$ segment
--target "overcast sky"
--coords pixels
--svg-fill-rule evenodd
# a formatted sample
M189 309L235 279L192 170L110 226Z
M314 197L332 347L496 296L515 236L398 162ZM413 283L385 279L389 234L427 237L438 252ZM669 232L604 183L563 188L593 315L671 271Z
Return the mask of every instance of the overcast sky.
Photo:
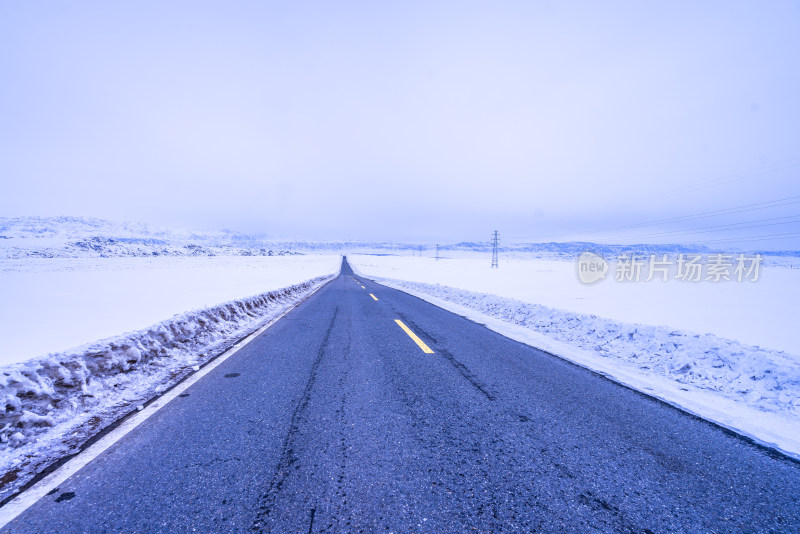
M796 1L644 2L301 2L0 1L0 216L81 215L182 227L262 232L277 238L419 240L423 241L486 240L494 228L507 240L716 241L800 233L800 113L800 3ZM800 248L800 240L780 238L764 244Z

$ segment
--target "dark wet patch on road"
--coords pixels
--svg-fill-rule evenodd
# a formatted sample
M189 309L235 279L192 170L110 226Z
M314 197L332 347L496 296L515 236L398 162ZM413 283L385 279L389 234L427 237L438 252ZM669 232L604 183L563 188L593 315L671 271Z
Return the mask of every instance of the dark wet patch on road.
M76 496L77 495L73 492L64 492L55 499L55 502L58 503L70 500Z

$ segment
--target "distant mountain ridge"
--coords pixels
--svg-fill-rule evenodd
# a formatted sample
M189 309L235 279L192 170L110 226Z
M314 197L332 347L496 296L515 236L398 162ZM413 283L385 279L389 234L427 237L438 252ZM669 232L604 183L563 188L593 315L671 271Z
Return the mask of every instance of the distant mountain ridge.
M289 241L271 240L264 234L250 235L228 230L210 232L169 229L136 222L116 222L98 218L60 216L56 217L0 217L0 258L49 257L83 257L152 256L280 255L304 253L336 253L357 252L381 254L434 254L435 244L352 241ZM615 245L573 241L569 242L525 243L504 243L499 250L505 254L540 257L573 258L588 250L610 259L622 254L635 254L639 255L692 253L703 254L718 252L701 245L689 244L649 244ZM491 244L488 240L438 245L441 255L457 253L491 253ZM776 256L800 256L800 252L768 252L762 254Z
M82 239L101 236L119 238L150 238L174 240L179 239L192 239L199 240L222 239L236 235L231 231L210 232L194 232L155 227L146 223L130 222L117 222L104 219L88 217L58 216L56 217L0 217L0 235L13 238L51 238Z
M274 249L260 236L251 236L227 230L212 232L179 230L132 222L116 222L103 219L87 217L58 216L54 217L0 217L0 257L14 258L27 257L138 256L153 256L282 255L292 253L284 249Z

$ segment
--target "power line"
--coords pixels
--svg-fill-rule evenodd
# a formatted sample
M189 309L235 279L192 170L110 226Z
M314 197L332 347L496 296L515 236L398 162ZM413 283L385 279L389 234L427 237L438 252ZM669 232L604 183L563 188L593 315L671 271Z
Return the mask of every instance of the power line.
M639 239L643 238L702 233L709 233L756 228L768 226L772 226L790 224L800 221L800 216L793 215L788 216L735 223L680 230L629 235L624 236L629 239ZM750 224L753 223L762 223L766 224ZM779 221L783 222L768 222L771 221Z
M783 233L779 234L772 234L757 236L727 239L704 241L700 242L700 244L711 244L722 243L741 242L771 239L790 239L800 237L800 233Z
M671 190L664 191L657 194L649 195L630 200L616 206L617 209L639 202L646 201L652 199L660 199L669 198L737 181L747 178L757 177L792 168L800 165L800 156L770 164L770 168L758 168L735 172L721 177L690 185L681 187Z
M661 199L673 197L748 178L752 178L797 167L800 163L800 156L791 158L770 164L769 168L757 168L740 171L706 181L698 184L694 184L641 197L616 205L611 211L636 203L656 198ZM619 227L613 227L583 232L573 232L557 234L530 236L515 236L511 239L540 239L545 236L550 239L577 234L596 234L621 229L631 229L649 226L663 222L672 222L672 218L641 224L635 224ZM733 211L727 214L738 213L737 211ZM732 211L737 208L728 208ZM791 198L800 198L800 197L787 197ZM792 203L775 206L788 205ZM722 215L727 213L718 213Z
M800 203L800 195L766 201L748 204L716 210L662 219L654 220L648 222L621 226L603 228L586 232L583 234L601 234L608 233L620 230L632 230L666 223L696 220L760 210L781 207ZM577 232L573 232L569 234L559 234L562 235L573 235Z
M607 228L588 233L601 233L616 230L632 229L642 227L652 226L669 222L675 222L700 219L718 216L745 212L800 203L800 195L775 200L749 204L690 215L669 218L656 220L646 223Z

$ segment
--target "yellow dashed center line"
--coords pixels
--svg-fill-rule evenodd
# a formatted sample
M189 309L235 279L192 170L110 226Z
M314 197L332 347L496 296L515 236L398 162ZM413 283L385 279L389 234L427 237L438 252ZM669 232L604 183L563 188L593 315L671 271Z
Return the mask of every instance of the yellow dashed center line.
M425 353L430 354L435 353L412 331L400 320L396 319L395 321L412 339L422 350Z
M378 299L374 294L370 293L370 296L376 301L378 301Z

